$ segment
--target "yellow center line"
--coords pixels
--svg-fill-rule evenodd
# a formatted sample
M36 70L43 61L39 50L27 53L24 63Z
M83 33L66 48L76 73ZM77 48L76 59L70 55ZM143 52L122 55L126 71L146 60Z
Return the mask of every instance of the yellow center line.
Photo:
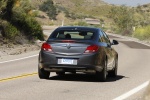
M22 75L10 77L6 78L0 79L0 82L3 82L13 80L23 78L31 76L37 75L37 72L33 72L35 73L22 74Z

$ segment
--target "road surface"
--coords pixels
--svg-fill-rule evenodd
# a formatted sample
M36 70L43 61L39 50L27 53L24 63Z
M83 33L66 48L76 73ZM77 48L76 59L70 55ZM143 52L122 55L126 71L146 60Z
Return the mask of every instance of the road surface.
M50 79L46 80L47 79L39 79L37 73L38 56L36 55L32 56L22 59L18 59L13 61L3 62L0 63L0 100L117 100L118 97L122 95L148 81L149 81L150 77L150 47L131 41L124 39L118 37L110 36L111 39L115 39L119 41L121 43L120 44L116 46L112 46L115 48L119 55L119 65L118 74L117 78L110 78L105 82L98 82L95 80L93 75L87 75L79 73L77 74L72 74L68 73L64 76L60 77L55 74L56 73L51 73L51 75ZM125 97L125 100L137 100L137 97L139 97L144 93L145 89L145 87L138 92L128 97Z

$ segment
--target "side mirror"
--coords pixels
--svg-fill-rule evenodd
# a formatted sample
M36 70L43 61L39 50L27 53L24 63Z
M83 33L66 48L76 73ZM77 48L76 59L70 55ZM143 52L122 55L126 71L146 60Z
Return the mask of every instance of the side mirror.
M116 40L113 40L112 43L112 45L118 45L120 43Z

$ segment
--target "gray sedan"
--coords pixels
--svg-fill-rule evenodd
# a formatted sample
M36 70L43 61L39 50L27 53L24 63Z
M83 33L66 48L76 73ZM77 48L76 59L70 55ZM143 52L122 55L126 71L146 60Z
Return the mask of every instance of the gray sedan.
M106 81L108 75L112 77L116 77L117 75L118 61L118 54L112 47L112 45L116 45L119 43L115 40L114 39L111 43L109 39L109 38L105 32L99 28L84 27L76 26L72 26L68 27L60 27L54 30L46 42L42 44L41 50L39 54L38 69L38 74L40 79L48 79L50 76L50 72L56 72L56 74L60 75L64 75L66 71L67 72L71 72L73 73L80 72L89 73L93 73L98 81Z

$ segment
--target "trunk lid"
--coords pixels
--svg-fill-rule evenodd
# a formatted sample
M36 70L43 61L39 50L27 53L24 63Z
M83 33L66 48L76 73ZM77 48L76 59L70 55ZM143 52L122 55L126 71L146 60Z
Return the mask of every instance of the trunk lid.
M52 51L55 53L66 55L76 55L83 54L88 46L92 44L91 43L90 41L85 41L81 40L83 41L75 40L54 40L56 41L51 41L47 42L51 45L52 49Z

